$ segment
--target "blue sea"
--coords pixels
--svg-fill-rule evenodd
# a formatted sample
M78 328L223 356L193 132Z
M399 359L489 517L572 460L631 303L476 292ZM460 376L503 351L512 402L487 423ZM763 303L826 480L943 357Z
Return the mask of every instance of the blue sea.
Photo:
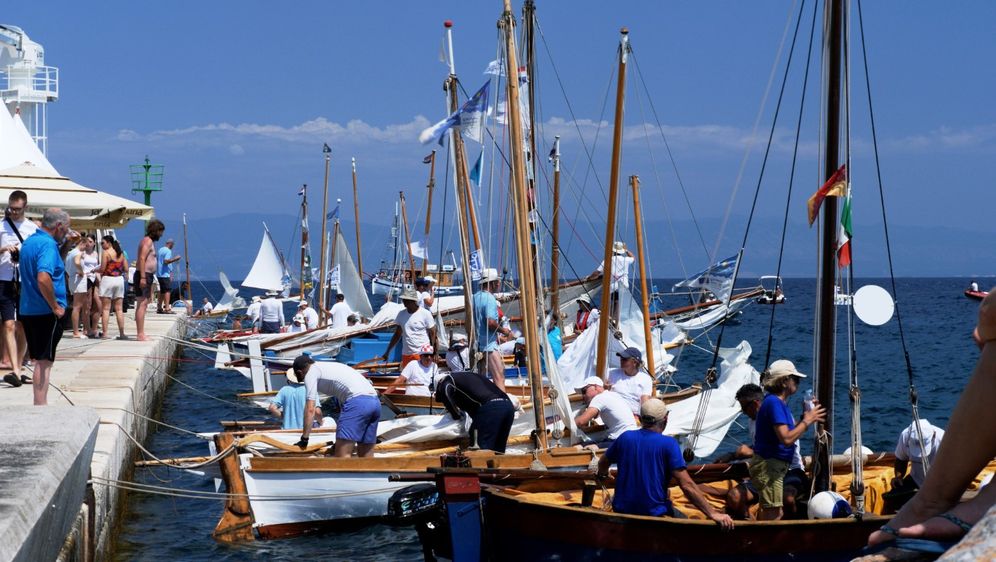
M115 560L273 560L330 559L398 561L423 559L415 530L379 525L333 534L232 546L216 542L210 537L221 512L221 502L129 493L115 552ZM902 316L904 334L920 402L920 416L943 428L977 359L978 351L971 339L979 304L962 295L970 280L966 278L905 278L897 280L897 307ZM900 431L911 422L907 370L896 317L880 328L856 322L856 361L862 400L862 431L865 446L877 451L891 451ZM249 380L232 371L213 370L213 355L185 348L174 376L194 389L173 383L167 389L157 419L193 431L217 431L219 419L266 419L261 410L247 403L238 404L234 395L252 389ZM803 372L812 374L814 279L785 279L786 304L774 306L771 359L788 358ZM721 343L726 348L747 339L753 348L752 364L761 371L766 353L772 307L752 303L735 321L727 324ZM847 375L846 333L843 322L838 332L835 452L841 452L850 444L850 412ZM160 428L152 430L146 446L160 458L207 455L207 443L186 433ZM713 358L707 350L720 334L717 328L678 355L676 381L684 385L702 379ZM134 481L176 488L214 492L213 480L175 469L135 469ZM744 416L718 451L717 455L747 440ZM195 303L207 292L217 298L222 292L215 283L194 286ZM875 283L892 291L888 279L858 280L856 287ZM794 412L800 412L801 390L790 404ZM657 287L670 287L672 281L658 280ZM839 317L847 313L845 308L838 308ZM686 304L675 300L666 306ZM803 444L805 455L812 443Z

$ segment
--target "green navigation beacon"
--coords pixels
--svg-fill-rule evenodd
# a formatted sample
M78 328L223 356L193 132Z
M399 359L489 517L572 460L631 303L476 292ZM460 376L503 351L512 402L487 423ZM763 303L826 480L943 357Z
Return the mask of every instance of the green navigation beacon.
M142 192L144 195L144 204L151 207L151 194L162 190L164 174L164 166L151 164L147 155L143 164L131 165L130 170L132 185L132 192Z

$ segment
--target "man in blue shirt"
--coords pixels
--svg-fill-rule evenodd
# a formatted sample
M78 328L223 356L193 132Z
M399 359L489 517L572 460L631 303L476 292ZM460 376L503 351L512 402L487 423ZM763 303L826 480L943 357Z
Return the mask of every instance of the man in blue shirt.
M729 516L713 509L689 475L676 438L662 434L667 423L668 409L664 402L654 397L641 404L640 417L642 428L624 433L616 439L599 461L597 474L601 478L607 476L611 464L617 464L617 469L613 510L618 513L651 516L685 517L675 510L669 498L668 488L673 477L688 500L705 515L724 529L732 529L734 524Z
M35 363L33 375L34 405L47 405L47 394L51 369L63 330L59 324L67 305L64 257L70 248L77 244L81 235L70 230L70 219L68 213L58 208L49 208L43 215L41 227L25 241L21 248L19 265L21 285L19 305L19 317L25 331L29 356Z
M172 264L180 260L182 256L174 256L172 251L174 244L174 239L168 239L163 247L158 250L157 255L157 279L159 286L159 297L157 309L157 313L172 313L172 306L170 298L171 288L171 277L173 265Z
M493 294L498 288L500 279L496 269L488 269L483 272L480 282L480 290L473 295L472 301L477 349L484 354L484 359L478 364L478 370L482 375L489 373L494 383L503 391L505 390L504 365L501 353L498 349L497 335L501 333L507 336L511 336L511 330L500 325L498 314L498 303Z
M797 425L787 405L788 398L798 390L801 379L807 376L798 371L791 361L782 359L772 363L762 376L762 383L768 394L761 403L756 415L755 430L754 455L749 464L749 468L753 485L758 491L760 509L757 516L757 520L777 520L783 517L783 482L793 457L795 442L804 435L808 427L825 420L825 409L814 400L813 408L804 413L802 422Z

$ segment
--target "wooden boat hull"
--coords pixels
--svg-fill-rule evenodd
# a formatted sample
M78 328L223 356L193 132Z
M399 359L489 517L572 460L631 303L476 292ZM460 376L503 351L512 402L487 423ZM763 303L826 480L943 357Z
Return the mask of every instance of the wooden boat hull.
M608 560L726 560L749 559L778 560L849 559L865 545L869 534L886 522L888 517L867 516L862 520L823 520L768 522L739 522L732 532L720 532L714 523L707 521L620 515L581 508L557 506L531 502L497 490L485 490L484 519L487 523L488 536L498 539L490 541L485 548L494 554L495 559L513 559L528 551L533 559Z

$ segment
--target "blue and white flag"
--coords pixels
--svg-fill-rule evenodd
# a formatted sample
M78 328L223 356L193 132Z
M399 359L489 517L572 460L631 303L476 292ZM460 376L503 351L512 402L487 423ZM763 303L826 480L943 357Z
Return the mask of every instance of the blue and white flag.
M736 270L738 255L734 255L716 263L705 270L685 280L674 285L674 288L686 287L695 290L704 290L711 291L718 300L725 301L729 298L733 287L733 277Z
M298 195L298 196L302 196L306 194L306 185L305 185L299 190Z
M330 220L337 219L339 218L340 206L341 205L336 205L336 206L332 211L328 212L327 217L326 215L326 220Z
M470 254L470 267L472 280L476 281L480 280L484 271L484 257L482 249L477 249Z
M442 146L442 136L452 127L459 126L464 137L483 144L484 120L488 110L488 105L490 80L488 80L459 110L440 122L422 131L418 140L423 144L427 144L435 140Z
M481 172L483 157L483 150L477 160L474 166L469 174L469 178L472 183L479 189L481 185Z

